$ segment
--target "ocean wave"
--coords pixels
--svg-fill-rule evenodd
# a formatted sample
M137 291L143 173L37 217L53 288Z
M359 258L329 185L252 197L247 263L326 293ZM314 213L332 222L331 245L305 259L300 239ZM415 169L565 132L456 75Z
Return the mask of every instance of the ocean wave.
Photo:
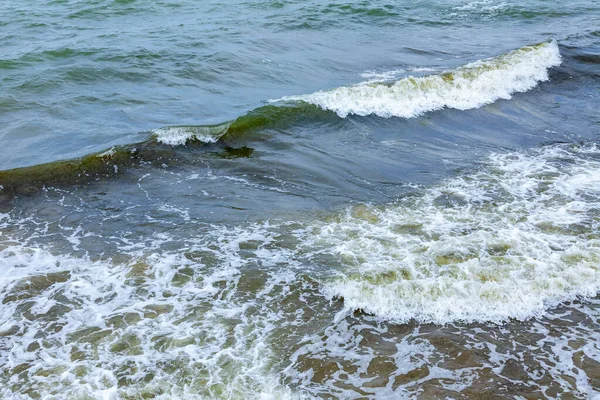
M131 263L100 261L66 255L55 255L46 249L0 242L0 267L4 273L0 281L0 337L5 350L1 353L0 396L5 399L40 398L126 398L130 396L178 399L233 398L270 398L291 399L300 397L284 386L269 371L272 355L268 340L278 315L269 302L280 296L272 287L287 286L285 276L264 277L264 289L252 299L236 299L237 282L244 277L237 254L238 242L250 238L243 234L231 236L231 243L226 232L215 235L222 248L212 251L198 241L194 251L214 254L219 266L208 265L202 260L174 253L146 254L134 252L127 255L134 258ZM256 285L256 274L252 273L252 282ZM20 379L8 379L10 373Z
M192 142L205 143L232 142L255 131L270 129L287 128L304 122L329 121L352 114L412 118L427 112L444 108L466 109L475 108L499 99L508 99L516 92L523 92L534 87L538 82L548 80L548 69L561 63L561 57L556 40L522 48L496 58L471 63L452 71L420 77L406 77L392 84L382 82L400 73L400 69L386 72L369 72L362 74L372 80L357 85L318 92L304 96L289 96L250 111L236 119L212 125L169 126L153 130L146 140L75 159L0 172L0 182L4 193L36 191L45 186L59 186L82 183L102 177L114 176L120 173L120 168L135 164L142 159L146 162L156 162L160 159L167 160L172 158L172 150L161 145L182 146ZM413 71L424 72L422 68Z
M317 92L309 95L287 96L274 101L299 102L306 102L334 112L342 118L352 114L363 116L372 115L383 117L395 117L410 118L419 116L427 112L448 108L463 110L477 108L500 99L510 99L513 93L529 91L540 82L549 80L548 69L560 65L561 57L557 42L553 40L535 45L527 46L495 58L477 61L451 71L422 77L408 77L391 84L367 82L355 85Z
M342 298L348 310L362 310L387 320L404 322L411 319L442 324L455 321L504 321L510 319L522 320L543 315L548 308L579 297L595 296L600 288L600 189L600 150L593 146L584 147L550 146L531 154L513 153L491 156L487 166L472 175L454 179L426 191L422 197L405 199L396 204L382 207L355 206L337 220L322 225L312 242L324 248L324 252L339 258L342 269L339 276L323 281L323 293L330 298Z

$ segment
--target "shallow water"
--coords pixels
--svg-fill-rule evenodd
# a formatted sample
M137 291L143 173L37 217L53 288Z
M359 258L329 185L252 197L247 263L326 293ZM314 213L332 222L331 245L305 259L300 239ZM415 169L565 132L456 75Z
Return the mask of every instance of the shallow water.
M496 2L483 0L397 3L377 1L325 3L302 1L241 2L57 1L0 5L0 83L0 300L0 392L4 398L132 398L592 398L600 393L599 297L600 281L600 113L600 2L587 0L558 4L538 1Z

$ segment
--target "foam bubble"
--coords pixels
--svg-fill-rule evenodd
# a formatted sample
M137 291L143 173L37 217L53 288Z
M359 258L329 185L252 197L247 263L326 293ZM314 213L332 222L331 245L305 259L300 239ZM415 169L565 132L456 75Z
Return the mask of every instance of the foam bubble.
M381 117L395 117L410 118L447 107L462 110L477 108L500 99L510 99L513 93L529 91L540 82L548 80L548 69L560 65L561 59L558 44L553 40L549 42L524 47L501 56L468 64L453 71L421 77L407 77L389 85L381 83L366 82L356 85L305 95L283 97L277 101L304 101L335 112L342 118L352 114L363 116L374 114Z

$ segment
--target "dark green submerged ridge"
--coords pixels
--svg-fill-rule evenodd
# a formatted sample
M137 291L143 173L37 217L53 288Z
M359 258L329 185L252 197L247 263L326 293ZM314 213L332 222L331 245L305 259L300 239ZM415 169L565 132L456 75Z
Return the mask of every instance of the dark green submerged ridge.
M198 157L198 150L210 153L214 156L222 158L250 157L253 150L243 145L253 139L253 133L258 134L263 130L289 127L302 121L316 121L326 119L339 119L334 113L309 104L301 102L293 105L269 105L258 108L232 121L214 125L180 126L166 127L152 131L146 140L136 143L118 146L77 158L0 171L0 195L5 197L34 194L45 188L84 185L91 182L122 175L128 168L146 165L156 166L192 164Z

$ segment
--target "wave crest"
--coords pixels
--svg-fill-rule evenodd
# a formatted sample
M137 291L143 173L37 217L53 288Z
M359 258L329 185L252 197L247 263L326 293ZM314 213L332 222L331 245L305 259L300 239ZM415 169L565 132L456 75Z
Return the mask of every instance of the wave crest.
M557 42L553 41L524 47L498 57L471 63L452 71L421 77L406 77L390 85L382 83L365 82L357 85L316 92L308 95L290 96L283 97L278 101L303 101L337 113L341 118L353 114L362 116L375 115L382 117L396 117L409 118L416 117L428 112L445 108L452 108L462 110L477 108L500 99L510 99L513 93L529 91L539 82L548 80L548 69L560 65L561 57Z

